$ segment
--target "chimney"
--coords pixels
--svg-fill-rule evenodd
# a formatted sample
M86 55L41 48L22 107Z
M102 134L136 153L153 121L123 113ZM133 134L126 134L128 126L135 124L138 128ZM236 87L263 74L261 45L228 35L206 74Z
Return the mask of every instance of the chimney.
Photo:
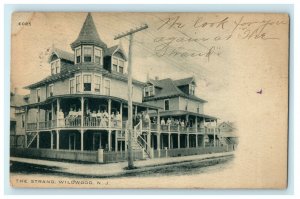
M18 94L18 88L16 86L14 89L14 94Z
M146 80L149 81L150 80L149 73L147 73L147 75Z
M155 80L159 80L159 77L157 76L155 76Z

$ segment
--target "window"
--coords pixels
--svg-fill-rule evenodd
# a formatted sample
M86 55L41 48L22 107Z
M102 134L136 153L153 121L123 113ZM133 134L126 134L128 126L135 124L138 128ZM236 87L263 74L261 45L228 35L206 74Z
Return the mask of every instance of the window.
M198 104L197 111L197 113L200 113L201 108L200 104Z
M169 100L165 100L164 103L164 110L169 110Z
M110 80L108 79L105 80L105 86L104 84L105 88L104 86L105 94L106 95L110 95Z
M26 115L22 114L21 119L22 121L21 128L24 128L25 126L25 116Z
M55 85L51 84L49 86L49 97L53 96L53 90L54 86Z
M75 92L75 80L74 79L70 79L70 94L76 93Z
M84 54L84 62L91 62L92 60L92 47L84 47L84 52L83 50Z
M51 75L60 73L60 61L61 60L57 59L55 60L50 63L51 65Z
M36 96L37 102L40 102L40 89L39 87L36 91Z
M113 60L112 71L116 71L117 73L118 69L118 59L117 58L113 58Z
M75 50L76 58L76 63L80 63L81 61L81 48L80 47Z
M84 91L91 91L91 75L83 75L83 81Z
M51 75L55 74L55 62L52 62L51 65Z
M119 71L120 73L124 73L124 61L123 60L119 60Z
M195 90L195 86L192 84L190 84L189 87L189 93L190 95L194 95Z
M95 53L94 51L95 58L94 56L95 63L100 64L102 64L102 50L99 48L95 48Z
M112 60L112 71L123 73L124 73L124 66L125 64L124 60L116 57L113 57Z
M95 87L94 88L95 92L100 93L101 81L101 76L95 75L94 78Z
M189 110L188 109L188 104L189 102L187 98L185 101L186 102L185 107L185 111Z
M59 61L56 61L55 66L55 68L56 74L60 73L60 68Z
M81 80L81 76L79 75L77 76L76 77L76 92L80 92L81 88L80 90Z

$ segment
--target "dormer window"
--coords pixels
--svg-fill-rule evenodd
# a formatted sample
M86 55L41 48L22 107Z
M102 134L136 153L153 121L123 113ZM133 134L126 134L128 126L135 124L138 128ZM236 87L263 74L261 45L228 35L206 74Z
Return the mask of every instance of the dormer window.
M189 93L190 95L194 95L195 93L195 85L191 84L189 84Z
M148 97L156 95L155 94L155 90L153 85L150 85L144 88L144 97Z
M75 55L76 63L80 63L81 61L81 47L80 47L76 49L75 50Z
M90 46L84 46L83 49L83 54L84 52L83 57L83 61L86 62L92 62L92 47Z
M125 61L123 59L116 57L113 56L112 59L112 71L123 73L124 73L124 69Z
M100 64L102 64L102 50L99 48L95 47L94 53L94 57L95 63Z
M50 63L51 65L51 75L57 74L60 73L60 59L57 59L55 60Z

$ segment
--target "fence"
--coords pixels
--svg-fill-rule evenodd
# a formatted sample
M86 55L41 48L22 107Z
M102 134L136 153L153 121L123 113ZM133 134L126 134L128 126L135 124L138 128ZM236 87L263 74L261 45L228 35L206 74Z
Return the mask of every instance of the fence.
M77 151L61 150L41 149L21 148L11 148L10 153L11 156L21 157L32 158L43 158L47 159L68 160L77 161L88 162L98 162L98 160L97 151Z
M104 152L103 155L103 161L106 163L118 162L123 161L127 161L128 157L128 152L122 151L124 152ZM133 150L133 159L135 160L139 160L143 159L143 151L141 150Z
M103 163L108 163L126 161L128 156L126 151L121 152L110 152L101 150L97 151L85 151L71 150L73 151L67 150L60 150L42 149L20 148L11 148L10 155L15 157L36 158L48 159L65 160L84 162ZM143 159L143 154L142 150L134 150L133 152L133 156L134 160L139 160Z
M203 154L216 153L232 151L233 149L233 145L230 145L226 146L214 147L196 148L188 148L170 149L161 149L160 152L160 157L174 157L183 156L198 155ZM154 151L154 156L155 158L159 157L159 154L157 150Z

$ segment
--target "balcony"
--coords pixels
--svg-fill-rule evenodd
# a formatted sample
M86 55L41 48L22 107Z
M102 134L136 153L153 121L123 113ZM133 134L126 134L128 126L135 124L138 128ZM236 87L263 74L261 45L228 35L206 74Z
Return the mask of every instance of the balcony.
M160 129L161 132L181 133L198 133L205 134L203 133L210 134L215 134L219 133L219 128L210 126L200 127L196 128L196 126L189 127L177 125L167 125L169 124L163 125L159 125L154 123L144 122L143 122L141 127L143 131L146 131L157 132L160 127Z
M74 118L67 118L42 122L31 123L27 123L26 130L27 131L46 130L50 130L58 128L67 128L65 129L74 128L82 128L80 127L87 128L107 129L118 130L125 129L126 127L126 121L122 122L121 121L111 120L109 125L109 121L101 121L100 118L96 118L84 117L83 121L83 125L81 122L81 117L78 117Z

